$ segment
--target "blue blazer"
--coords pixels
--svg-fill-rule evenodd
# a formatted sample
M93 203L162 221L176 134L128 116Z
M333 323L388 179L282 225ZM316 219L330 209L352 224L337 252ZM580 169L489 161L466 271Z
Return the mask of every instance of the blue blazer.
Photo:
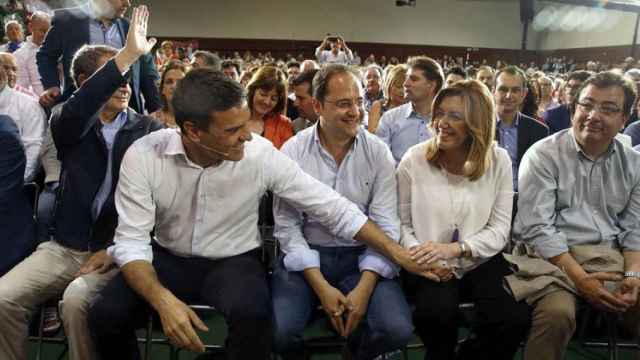
M62 95L57 102L65 102L76 89L71 74L71 65L73 57L79 48L90 43L90 23L89 10L87 6L55 10L51 26L42 45L36 55L38 70L41 76L43 87L47 89L55 86L60 87L60 80L58 72L58 62L61 61L64 75ZM139 59L131 68L131 75L132 98L129 105L139 113L143 113L142 96L144 96L144 107L150 114L161 107L161 101L156 84L159 77L152 55L148 54ZM126 39L129 26L128 20L118 17L115 22L122 39Z
M549 109L543 113L543 120L549 129L549 134L553 134L567 128L571 127L570 111L568 105L564 104Z
M2 276L33 251L36 241L35 225L33 215L33 209L23 190L24 184L23 180L26 163L26 159L24 150L17 126L9 116L0 115L0 222L2 250L0 257L0 276Z

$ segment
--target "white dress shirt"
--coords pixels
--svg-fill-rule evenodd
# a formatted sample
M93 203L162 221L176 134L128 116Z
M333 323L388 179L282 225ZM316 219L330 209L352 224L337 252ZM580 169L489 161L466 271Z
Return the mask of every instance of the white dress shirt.
M441 243L451 243L456 225L459 233L459 241L464 243L472 253L472 257L463 259L449 259L448 264L455 269L456 275L461 276L503 250L509 238L513 200L511 165L508 153L494 143L491 153L491 165L479 179L472 181L465 177L450 174L426 161L426 141L409 149L400 163L397 171L399 195L399 209L402 233L401 244L408 248L430 241Z
M153 261L149 233L155 228L155 239L158 244L177 256L219 259L241 254L261 246L261 240L257 226L259 202L267 189L315 218L341 238L352 238L368 220L358 207L325 185L303 172L297 164L279 151L268 140L253 134L253 140L245 143L244 158L238 162L226 161L215 167L203 168L189 160L184 149L180 133L173 129L165 129L153 133L138 140L129 148L122 161L115 201L119 218L113 245L107 250L119 266L135 260Z
M349 65L353 59L353 55L351 50L347 49L341 50L336 54L329 50L324 50L321 46L315 49L315 54L317 59L320 64L331 63L336 63L345 65Z
M43 93L44 89L41 81L41 77L38 70L36 60L36 54L40 47L33 42L30 35L23 44L14 54L17 64L18 69L17 76L17 84L27 89L29 89L39 96Z
M26 158L25 181L30 181L36 173L38 166L38 161L47 123L45 113L37 100L6 86L0 92L0 114L5 114L11 117L15 122L18 127L25 150Z

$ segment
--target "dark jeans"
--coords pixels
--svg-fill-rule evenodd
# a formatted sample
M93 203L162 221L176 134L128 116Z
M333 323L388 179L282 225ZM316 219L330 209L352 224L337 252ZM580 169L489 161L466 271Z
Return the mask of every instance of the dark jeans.
M260 250L255 250L236 256L218 260L213 260L202 258L185 258L173 255L157 245L154 249L153 265L162 284L177 297L188 304L201 304L213 306L223 315L228 326L228 337L226 343L226 351L227 359L237 360L254 359L267 359L271 351L271 335L272 325L271 302ZM103 289L90 308L88 316L89 327L99 354L102 359L140 359L134 329L144 326L149 316L150 305L128 286L123 276L119 274Z
M350 347L354 350L356 359L371 359L378 355L404 347L412 337L413 329L410 310L398 281L380 277L371 296L365 317L361 321L359 329L349 337ZM312 318L320 300L309 285L301 272L288 272L280 260L272 278L272 287L274 322L274 350L288 358L302 358L303 350L303 341L302 334L307 324ZM329 283L346 295L355 288L360 279L359 257L364 251L364 247L311 247L320 253L321 272Z
M467 273L459 280L455 278L446 282L438 283L409 274L409 283L415 292L416 310L414 314L414 323L418 333L426 348L425 359L435 360L446 359L487 359L496 360L513 358L520 343L525 337L530 327L531 319L529 306L524 301L518 302L503 288L503 277L512 273L502 255L498 254L488 261ZM458 303L470 301L475 303L476 321L474 327L476 338L462 346L457 358L455 352L458 336Z

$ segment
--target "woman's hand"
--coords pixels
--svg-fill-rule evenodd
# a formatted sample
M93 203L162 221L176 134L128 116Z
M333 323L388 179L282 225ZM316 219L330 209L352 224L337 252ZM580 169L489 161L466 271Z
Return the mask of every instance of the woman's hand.
M420 245L412 247L410 250L411 258L419 264L428 264L440 260L445 260L460 257L462 250L458 242L452 243L443 243L427 242Z

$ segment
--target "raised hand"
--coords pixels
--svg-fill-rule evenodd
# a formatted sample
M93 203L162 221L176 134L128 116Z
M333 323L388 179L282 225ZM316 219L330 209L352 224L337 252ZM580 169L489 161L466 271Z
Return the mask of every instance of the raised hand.
M147 38L147 28L149 16L148 8L144 5L133 8L133 10L126 42L125 48L133 54L139 56L149 53L155 45L157 41L155 38Z

